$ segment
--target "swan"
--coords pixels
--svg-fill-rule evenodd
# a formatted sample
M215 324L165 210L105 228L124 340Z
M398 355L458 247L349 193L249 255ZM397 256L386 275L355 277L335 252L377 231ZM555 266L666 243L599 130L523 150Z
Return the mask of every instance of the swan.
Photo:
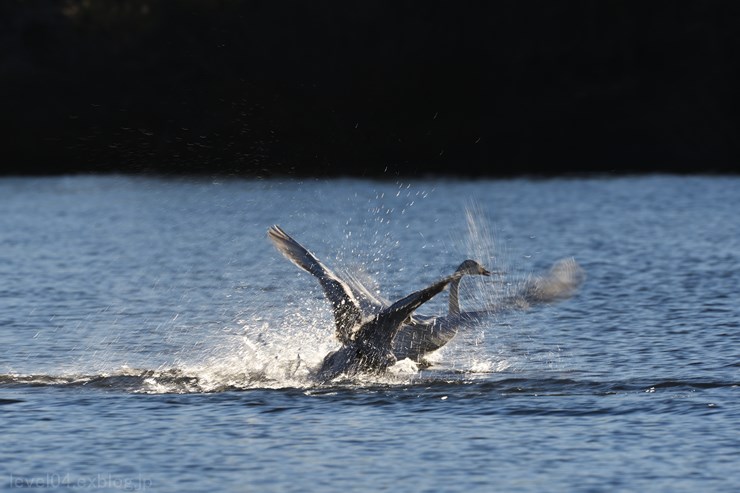
M517 287L515 291L498 302L483 309L474 311L460 311L459 288L462 277L456 278L450 284L447 316L427 316L415 314L403 325L393 341L393 352L398 360L408 358L421 365L429 366L425 358L431 353L443 347L455 337L460 329L474 324L491 315L517 310L527 310L535 306L557 302L571 297L583 281L585 276L583 270L573 258L558 260L546 273L529 279ZM485 275L492 275L474 260L467 260L458 267L456 272L465 273L475 273L478 268L485 272L476 272ZM503 274L501 271L493 274Z
M440 292L450 283L457 287L461 278L468 274L489 275L488 271L475 261L465 261L456 272L391 304L385 303L358 282L346 282L321 263L315 256L275 224L268 229L268 237L279 251L294 264L317 278L332 306L335 322L335 335L342 344L341 348L328 354L324 359L318 373L319 378L324 381L332 380L340 375L353 375L358 373L381 372L394 364L398 359L393 350L393 341L405 324L412 323L412 315L415 310Z

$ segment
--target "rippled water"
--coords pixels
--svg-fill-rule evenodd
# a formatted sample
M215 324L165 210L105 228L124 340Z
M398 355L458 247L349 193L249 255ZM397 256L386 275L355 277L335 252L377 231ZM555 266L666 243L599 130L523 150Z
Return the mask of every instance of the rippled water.
M412 491L738 491L740 438L740 315L738 292L740 278L740 178L654 177L610 179L376 182L370 181L219 181L115 177L79 177L0 180L0 469L5 477L0 488L184 491L371 491L397 489ZM404 361L385 375L317 385L310 370L334 347L332 318L317 282L284 260L264 237L268 226L277 222L337 270L365 271L388 298L398 298L450 272L468 256L504 273L503 277L465 280L462 303L470 309L499 298L562 258L575 257L588 277L574 298L551 306L498 314L466 330L434 357L435 365L423 371ZM445 292L419 310L428 314L445 312Z

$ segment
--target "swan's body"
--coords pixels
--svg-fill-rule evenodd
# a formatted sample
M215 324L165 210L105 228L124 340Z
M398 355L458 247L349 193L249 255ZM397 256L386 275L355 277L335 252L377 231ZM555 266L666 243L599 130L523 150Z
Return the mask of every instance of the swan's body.
M330 380L340 375L382 371L396 362L398 358L394 353L394 340L406 321L411 323L411 315L417 308L443 290L449 283L457 284L465 274L489 274L486 270L474 261L468 261L452 275L444 278L391 304L385 302L372 294L357 281L346 282L322 264L316 257L276 225L268 229L268 236L279 251L295 264L315 276L319 281L333 309L337 339L342 343L342 347L326 356L319 370L319 379Z
M466 324L471 324L484 316L488 312L461 312L459 301L459 287L462 276L450 282L448 309L448 315L443 317L415 315L401 328L393 342L393 352L398 360L408 358L417 362L423 362L426 355L439 349L445 345L456 336L460 327ZM457 268L456 273L476 273L476 269L482 269L478 274L491 275L488 271L482 268L476 261L466 260Z

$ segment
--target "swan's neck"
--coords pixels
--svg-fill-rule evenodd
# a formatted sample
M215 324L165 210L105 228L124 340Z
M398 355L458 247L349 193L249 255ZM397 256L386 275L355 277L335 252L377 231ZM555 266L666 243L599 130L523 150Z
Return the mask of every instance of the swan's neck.
M459 294L459 286L461 277L456 279L450 283L449 302L449 315L451 316L460 315Z

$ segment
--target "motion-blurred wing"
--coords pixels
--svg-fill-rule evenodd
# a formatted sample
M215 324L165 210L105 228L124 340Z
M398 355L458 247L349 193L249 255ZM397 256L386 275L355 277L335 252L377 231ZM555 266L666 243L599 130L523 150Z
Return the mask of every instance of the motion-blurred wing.
M392 304L379 293L377 282L366 273L362 271L352 271L346 270L342 272L342 277L346 282L359 303L364 317L375 315Z

